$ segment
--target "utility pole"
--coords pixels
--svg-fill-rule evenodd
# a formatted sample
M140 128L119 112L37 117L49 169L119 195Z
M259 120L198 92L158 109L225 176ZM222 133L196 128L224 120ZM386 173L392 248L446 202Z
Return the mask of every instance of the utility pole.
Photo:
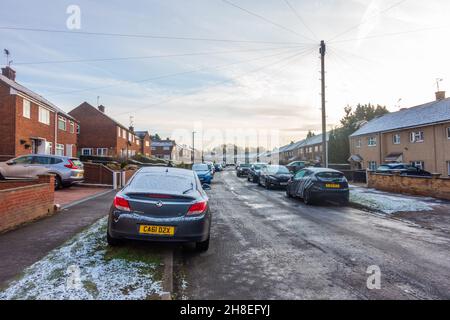
M322 40L320 45L321 65L321 86L322 108L322 164L326 169L328 166L328 160L327 143L326 120L326 103L325 88L326 90L325 81L325 62L326 46L324 41Z
M195 157L195 143L194 145L195 139L195 133L197 132L193 131L192 134L192 147L191 160L194 165Z

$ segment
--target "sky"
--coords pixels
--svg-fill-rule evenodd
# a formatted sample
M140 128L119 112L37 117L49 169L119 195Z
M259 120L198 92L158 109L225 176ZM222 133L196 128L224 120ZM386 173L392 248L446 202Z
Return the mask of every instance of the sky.
M230 142L225 133L249 130L277 136L272 143L280 145L304 138L309 130L320 133L321 127L320 67L319 40L326 40L327 128L337 126L346 106L367 103L386 105L391 112L434 100L437 78L443 79L439 87L450 92L450 21L450 0L222 0L56 1L3 0L0 15L0 46L11 51L12 66L17 72L17 81L45 97L67 112L85 101L97 106L97 96L109 115L126 125L132 121L136 129L167 136L181 136L194 130L221 132L226 142ZM72 5L78 6L81 12L79 29L69 29L67 8ZM64 31L60 32L29 31L23 28Z

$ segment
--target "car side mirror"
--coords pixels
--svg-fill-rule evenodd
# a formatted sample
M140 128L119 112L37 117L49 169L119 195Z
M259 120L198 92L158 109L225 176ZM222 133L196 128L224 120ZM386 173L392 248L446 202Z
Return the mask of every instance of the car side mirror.
M13 161L7 161L6 164L10 166L15 164L15 162Z
M205 184L202 185L203 190L211 190L211 186L210 185L205 183Z

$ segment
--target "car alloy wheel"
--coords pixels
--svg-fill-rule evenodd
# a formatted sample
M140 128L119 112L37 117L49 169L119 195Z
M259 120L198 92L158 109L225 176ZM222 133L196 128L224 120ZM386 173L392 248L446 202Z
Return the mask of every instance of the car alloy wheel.
M309 191L305 191L303 196L303 200L306 205L310 205L312 204L311 201Z
M57 175L56 174L54 181L55 181L55 185L54 186L55 190L58 190L62 188L62 183L61 178Z

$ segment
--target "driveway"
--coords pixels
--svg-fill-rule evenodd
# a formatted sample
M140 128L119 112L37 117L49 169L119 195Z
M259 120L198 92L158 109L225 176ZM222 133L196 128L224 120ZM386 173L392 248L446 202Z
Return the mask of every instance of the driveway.
M103 193L112 189L110 188L84 187L79 186L73 186L69 188L65 188L55 191L55 204L59 204L62 208L67 205L98 194Z
M269 191L236 177L234 170L217 174L210 193L210 204L213 215L211 246L209 252L199 255L188 247L178 250L175 257L176 284L176 298L195 299L450 299L450 239L448 234L439 230L429 230L415 224L393 218L388 215L373 214L355 208L330 205L324 206L306 206L300 200L286 198L283 191ZM367 282L369 275L367 271L370 266L379 266L381 273L381 289L368 289Z

